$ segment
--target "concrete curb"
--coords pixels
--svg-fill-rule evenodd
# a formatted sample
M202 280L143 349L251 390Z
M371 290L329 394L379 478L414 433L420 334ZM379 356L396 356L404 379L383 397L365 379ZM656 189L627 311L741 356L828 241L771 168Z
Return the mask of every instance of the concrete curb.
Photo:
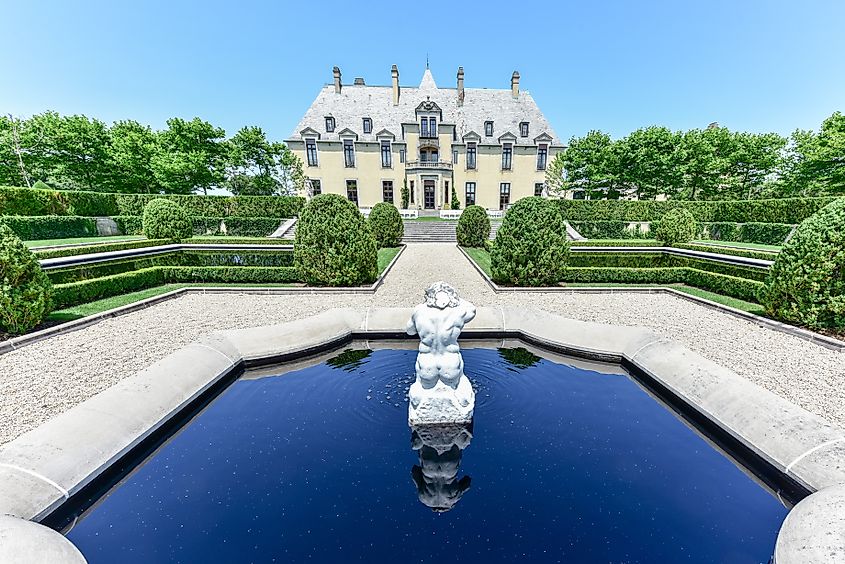
M456 246L495 293L569 293L602 294L625 293L668 294L705 306L754 323L759 326L791 335L838 352L845 352L845 342L831 337L754 314L715 302L707 299L682 292L672 288L658 285L651 287L567 287L563 286L549 287L505 287L497 285L460 245Z
M223 331L205 336L0 448L0 513L37 521L44 519L64 504L88 496L98 479L119 463L136 460L132 454L142 450L196 403L213 399L244 367L295 359L335 348L353 340L404 336L404 329L412 308L369 308L365 310L335 309L304 319L266 327ZM464 334L467 339L498 337L518 338L553 350L593 360L618 362L688 420L717 432L716 444L739 454L738 461L752 461L748 468L761 477L769 476L797 497L845 482L845 434L835 426L651 330L576 321L538 310L482 307Z
M104 320L135 312L187 294L228 294L286 295L306 294L310 295L325 294L371 294L376 292L407 246L402 243L398 252L378 278L372 285L359 287L266 287L191 287L179 289L95 314L0 342L0 355L16 350L24 346L52 337L79 330Z

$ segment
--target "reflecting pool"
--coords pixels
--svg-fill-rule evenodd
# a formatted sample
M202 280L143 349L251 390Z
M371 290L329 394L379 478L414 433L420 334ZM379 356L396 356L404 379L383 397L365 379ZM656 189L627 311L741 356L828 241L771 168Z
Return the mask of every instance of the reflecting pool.
M92 563L209 562L570 562L637 562L768 563L779 527L788 510L777 499L617 367L586 364L508 343L502 348L463 348L465 369L476 390L475 418L471 427L409 429L405 392L414 378L415 349L345 350L316 365L246 373L82 516L66 534Z

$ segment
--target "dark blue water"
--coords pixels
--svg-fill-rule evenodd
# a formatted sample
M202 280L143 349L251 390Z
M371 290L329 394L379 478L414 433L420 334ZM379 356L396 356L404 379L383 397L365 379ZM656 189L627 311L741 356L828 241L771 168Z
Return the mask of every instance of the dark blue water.
M478 393L470 444L439 452L416 438L413 451L404 393L411 381L415 351L393 350L347 354L330 362L278 376L238 380L188 426L114 490L67 534L91 563L214 562L463 562L636 562L767 563L786 510L770 495L625 376L601 373L539 359L523 350L465 349L466 370Z

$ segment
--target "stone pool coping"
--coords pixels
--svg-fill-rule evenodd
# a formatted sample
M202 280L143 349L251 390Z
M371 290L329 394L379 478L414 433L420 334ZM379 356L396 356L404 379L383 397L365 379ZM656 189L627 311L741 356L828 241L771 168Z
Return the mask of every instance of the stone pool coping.
M271 326L222 331L206 335L0 448L0 514L36 521L43 520L72 497L82 498L119 462L127 462L160 437L179 417L228 383L245 368L291 360L330 350L356 339L401 338L412 308L369 308L365 310L335 309L307 318ZM537 310L518 308L482 307L463 333L465 338L515 337L554 351L591 360L619 363L637 378L681 401L693 413L807 493L845 483L845 434L839 428L651 330L578 321Z
M26 345L52 337L82 329L103 320L135 312L187 294L245 294L264 295L373 294L381 287L386 277L406 248L407 244L401 244L398 252L373 284L367 286L351 287L248 287L228 286L190 287L182 288L88 316L29 333L0 342L0 355L16 350Z
M648 287L568 287L564 286L542 287L511 287L498 285L491 278L460 245L456 245L459 250L493 291L497 293L584 293L603 294L622 293L669 294L752 322L760 326L791 335L835 351L845 352L845 341L831 337L715 302L705 298L685 293L669 287L663 287L658 284Z

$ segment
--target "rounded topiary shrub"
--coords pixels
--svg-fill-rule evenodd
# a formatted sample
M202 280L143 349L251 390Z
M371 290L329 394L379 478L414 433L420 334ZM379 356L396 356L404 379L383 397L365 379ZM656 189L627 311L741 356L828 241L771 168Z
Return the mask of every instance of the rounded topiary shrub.
M690 242L695 238L697 225L695 218L691 212L684 208L676 208L667 212L660 220L655 230L655 238L666 245L670 245Z
M758 297L769 315L790 322L814 328L845 328L845 197L829 204L799 225L791 238L783 247L770 270L766 283Z
M372 283L378 275L376 242L364 217L352 202L336 194L321 194L311 199L300 215L296 229L294 248L294 263L301 280L311 285L332 286L348 286Z
M186 211L178 204L170 200L162 198L157 198L152 200L144 207L142 223L143 227L143 234L149 239L169 239L178 240L190 238L193 234L192 222Z
M393 204L386 202L382 202L375 205L369 214L368 221L370 229L376 241L378 248L391 247L395 247L399 245L404 234L404 225L398 210Z
M459 218L456 230L458 244L467 247L484 247L488 241L491 229L490 221L486 211L483 207L476 205L470 205L464 209Z
M12 231L7 225L0 225L0 333L21 334L38 325L51 309L52 284L41 268L36 257Z
M569 252L565 223L558 207L555 203L539 197L528 197L520 200L510 207L497 234L491 250L491 268L494 281L501 283L524 286L556 285L563 277Z

